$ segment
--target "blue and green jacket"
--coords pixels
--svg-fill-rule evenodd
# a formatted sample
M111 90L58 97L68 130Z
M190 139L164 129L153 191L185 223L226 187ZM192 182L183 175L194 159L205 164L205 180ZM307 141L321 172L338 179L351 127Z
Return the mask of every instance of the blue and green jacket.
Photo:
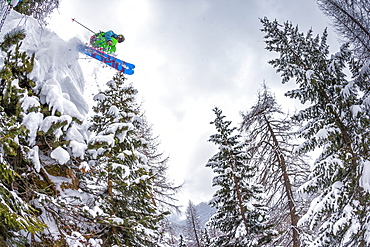
M95 39L93 43L93 46L102 48L105 52L110 53L112 53L116 51L116 47L115 47L118 42L116 38L117 38L118 35L111 31L112 30L105 32L101 32L97 34L95 34ZM108 41L112 41L112 45L110 46L108 45Z

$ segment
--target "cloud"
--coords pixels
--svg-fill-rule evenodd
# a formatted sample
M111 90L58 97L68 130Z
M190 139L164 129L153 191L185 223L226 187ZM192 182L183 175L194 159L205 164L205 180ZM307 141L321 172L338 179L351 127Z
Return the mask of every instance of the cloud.
M194 138L193 144L191 150L191 154L188 160L188 166L185 173L185 178L186 196L184 202L190 199L195 203L206 202L211 199L210 195L213 195L216 189L217 188L212 187L212 180L214 175L211 168L205 167L208 161L212 156L218 152L217 148L214 144L207 141L209 139L210 135L215 133L216 131L205 133L197 138Z

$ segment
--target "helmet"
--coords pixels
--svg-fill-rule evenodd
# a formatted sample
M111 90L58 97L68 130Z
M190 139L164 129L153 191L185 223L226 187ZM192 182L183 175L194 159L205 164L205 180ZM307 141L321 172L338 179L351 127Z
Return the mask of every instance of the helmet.
M121 34L117 36L117 41L120 43L124 41L125 39L123 35Z

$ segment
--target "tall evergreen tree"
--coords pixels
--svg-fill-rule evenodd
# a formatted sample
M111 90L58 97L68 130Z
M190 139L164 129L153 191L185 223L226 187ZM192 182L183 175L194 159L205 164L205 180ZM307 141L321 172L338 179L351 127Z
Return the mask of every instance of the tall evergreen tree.
M263 29L268 50L280 53L279 57L269 62L282 74L282 82L285 83L294 78L298 88L285 93L289 97L297 99L309 105L294 116L295 120L306 123L300 131L300 137L305 139L297 151L307 152L322 148L320 156L315 162L308 182L302 186L302 191L319 194L311 204L310 208L300 222L311 227L318 234L308 239L304 244L318 246L368 246L370 242L368 238L370 231L367 220L370 216L369 205L370 201L368 173L370 161L369 142L369 98L367 92L361 92L362 85L367 84L369 71L363 71L362 75L353 74L353 80L348 80L348 75L344 72L348 64L351 69L353 58L347 44L343 45L339 52L329 57L329 48L326 42L327 35L325 31L322 37L314 37L311 29L306 36L288 22L282 26L275 21L271 21L262 18Z
M363 60L365 64L370 58L370 23L369 19L370 7L370 2L366 0L317 0L318 4L320 8L325 14L331 18L334 26L337 32L345 41L350 43L354 52L359 59Z
M245 246L264 246L271 241L272 236L272 232L267 224L267 208L263 207L260 203L263 191L262 186L254 183L254 175L256 168L253 164L249 162L249 157L244 150L246 144L240 143L240 135L232 135L236 128L230 128L231 122L224 120L221 109L215 108L216 119L212 122L215 126L218 133L211 136L209 140L219 146L219 152L210 159L206 166L211 167L216 175L213 180L213 186L219 187L214 196L211 202L211 206L216 208L216 213L210 220L211 226L219 230L221 235L213 239L212 246Z
M21 29L17 29L11 31L5 35L4 39L0 46L3 51L7 53L3 66L0 72L0 146L0 245L15 244L24 247L25 241L19 231L34 233L42 230L46 227L36 217L39 213L36 209L32 207L24 196L25 191L22 186L26 181L23 172L20 168L25 164L29 163L27 156L28 148L21 145L26 142L29 131L22 123L24 102L32 96L32 92L31 88L34 83L26 77L32 71L33 65L33 57L28 57L25 52L20 52L21 41L25 36L25 31Z
M153 196L153 184L155 180L151 168L148 164L148 158L139 151L145 149L146 142L140 135L140 126L142 122L135 97L137 91L131 86L124 85L125 79L123 73L119 73L108 84L108 89L93 98L99 102L94 110L97 114L93 117L90 129L95 135L91 139L89 146L89 165L94 173L87 185L91 192L97 196L88 210L90 211L100 225L100 232L96 232L103 240L103 245L108 246L155 246L155 238L157 234L157 222L163 218L163 214L157 211Z
M14 188L11 194L18 197L11 203L12 199L8 198L11 208L17 203L23 201L24 205L16 207L23 210L28 209L27 214L23 213L17 220L24 226L17 228L12 225L12 231L8 229L8 235L14 231L14 241L18 242L23 246L36 243L45 246L65 246L68 235L77 230L78 222L72 223L71 219L75 219L77 214L81 219L81 213L76 210L80 204L75 204L75 195L71 196L62 192L68 190L78 190L78 179L76 174L79 170L78 165L80 158L73 155L73 149L70 145L71 140L67 136L73 125L82 122L70 116L63 116L60 112L49 109L48 103L42 104L34 82L29 77L34 65L33 61L34 55L29 56L20 50L21 43L18 41L26 37L23 29L15 29L5 35L4 40L0 45L1 49L7 54L1 73L0 97L1 101L1 113L4 118L2 128L4 132L2 160L3 164L9 164L4 169L4 182L7 188ZM59 151L66 154L63 164L54 159ZM25 219L33 219L34 227L26 226ZM33 237L25 238L30 232ZM66 151L71 149L71 155ZM13 133L7 133L10 129ZM38 215L38 221L34 217ZM52 179L58 177L57 181ZM46 228L43 232L39 231Z
M309 166L297 155L295 155L293 151L296 146L293 141L294 137L293 132L293 122L288 119L282 111L275 98L264 83L262 91L258 92L258 99L256 104L252 106L250 110L242 114L243 120L241 126L241 130L245 132L246 143L252 158L252 162L256 162L259 170L259 181L266 189L268 206L272 209L270 214L271 216L270 221L274 222L275 228L280 234L274 245L280 245L298 247L300 246L299 237L299 232L297 225L299 217L298 212L299 208L296 191L298 187L306 180L309 170Z

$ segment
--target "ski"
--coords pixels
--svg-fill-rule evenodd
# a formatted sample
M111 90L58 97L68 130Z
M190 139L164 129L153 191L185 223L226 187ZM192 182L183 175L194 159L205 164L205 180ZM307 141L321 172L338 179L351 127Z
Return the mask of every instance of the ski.
M106 53L98 49L90 47L88 47L86 48L93 49L95 53L96 52L104 57L108 60L113 60L118 63L127 68L133 70L135 67L135 65L131 63L126 62L113 56Z
M134 72L135 65L124 61L117 58L104 52L94 48L86 45L81 44L78 46L78 50L82 53L98 60L110 66L111 67L128 75L132 75Z

